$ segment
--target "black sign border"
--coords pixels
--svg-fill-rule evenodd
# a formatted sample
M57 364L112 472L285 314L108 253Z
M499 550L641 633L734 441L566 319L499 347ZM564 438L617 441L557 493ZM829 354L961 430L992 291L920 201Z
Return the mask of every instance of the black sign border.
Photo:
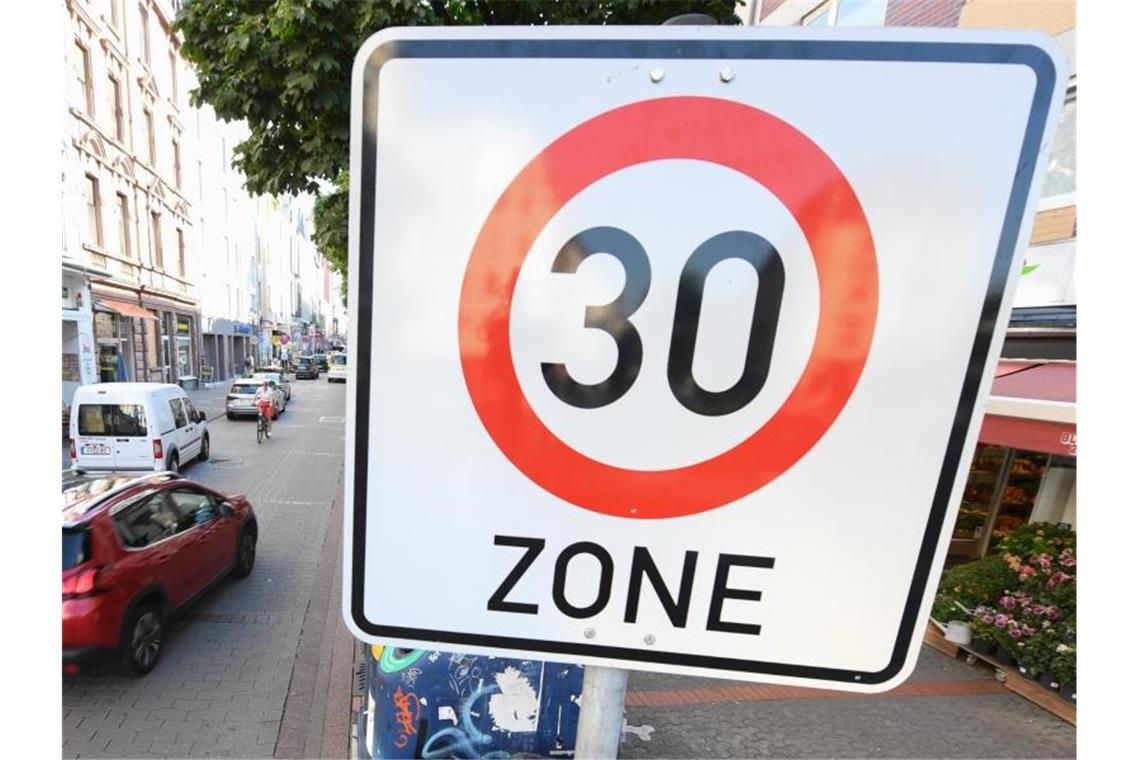
M1003 292L1016 246L1056 81L1054 62L1042 48L1020 43L816 40L546 39L499 39L418 39L382 41L370 55L363 69L361 164L359 170L360 200L355 341L356 397L353 476L351 614L358 629L371 636L432 642L443 645L474 646L675 665L732 673L750 673L872 685L887 682L904 668L931 568L987 358L995 334ZM882 670L870 672L674 652L381 625L367 619L364 608L373 281L374 220L378 131L377 90L380 70L387 62L400 58L429 59L649 59L659 62L671 60L813 60L867 62L942 63L1027 66L1035 75L1036 84L1008 204L957 409L891 659Z

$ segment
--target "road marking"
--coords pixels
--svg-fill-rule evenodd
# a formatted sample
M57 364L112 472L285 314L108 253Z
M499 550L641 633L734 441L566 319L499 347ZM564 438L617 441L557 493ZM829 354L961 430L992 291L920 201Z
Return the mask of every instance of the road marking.
M318 422L324 423L341 424L345 423L345 417L341 416L323 416L318 419Z

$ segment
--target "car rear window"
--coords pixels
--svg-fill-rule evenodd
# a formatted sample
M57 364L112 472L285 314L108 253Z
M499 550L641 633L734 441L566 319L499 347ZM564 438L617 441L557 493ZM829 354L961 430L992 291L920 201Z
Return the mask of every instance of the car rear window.
M347 362L347 355L335 355L331 357L331 363L338 365L345 365Z
M244 395L254 395L256 392L259 386L255 385L234 385L230 391L231 394Z
M89 530L80 528L64 528L62 535L62 570L67 570L85 563L91 559L91 542Z
M146 418L143 406L132 404L79 404L79 412L78 431L80 435L87 436L113 435L120 436L147 436Z

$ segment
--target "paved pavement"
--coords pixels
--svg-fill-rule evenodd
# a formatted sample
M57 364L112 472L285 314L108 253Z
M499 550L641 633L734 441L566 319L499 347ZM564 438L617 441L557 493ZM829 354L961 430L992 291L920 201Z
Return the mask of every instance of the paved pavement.
M1006 689L994 679L993 670L956 660L924 646L916 671L905 685L885 695L859 696L637 672L631 673L627 698L627 728L620 758L1075 758L1075 728Z
M227 579L171 624L163 657L155 671L140 679L127 679L110 670L63 679L63 757L231 757L318 756L347 757L352 664L346 664L343 626L327 624L339 575L339 504L335 504L343 463L344 386L320 381L295 382L291 404L275 425L273 440L258 446L252 421L229 421L222 417L210 423L212 460L186 467L183 474L213 487L242 492L250 498L258 515L260 532L257 563L251 576L241 581ZM220 411L225 387L194 392L194 403L212 416ZM299 721L303 721L308 744L296 745ZM339 724L326 731L327 719Z

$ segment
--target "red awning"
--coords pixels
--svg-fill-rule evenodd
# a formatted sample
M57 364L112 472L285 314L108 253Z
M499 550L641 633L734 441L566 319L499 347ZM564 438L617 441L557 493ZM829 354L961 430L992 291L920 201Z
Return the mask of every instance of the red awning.
M152 312L137 305L123 302L113 301L105 301L101 300L96 302L98 306L114 312L126 317L157 320L157 316Z
M1022 361L1000 361L997 369L979 439L984 443L1068 456L1076 456L1076 363L1049 363Z
M1072 362L1054 363L999 361L991 393L995 396L1030 398L1043 400L1076 402L1076 364Z

